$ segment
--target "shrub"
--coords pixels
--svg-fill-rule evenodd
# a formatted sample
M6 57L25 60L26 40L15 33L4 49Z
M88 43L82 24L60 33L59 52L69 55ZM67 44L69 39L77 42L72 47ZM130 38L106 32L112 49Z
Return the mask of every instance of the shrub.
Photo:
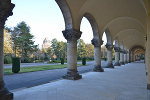
M61 58L61 63L63 66L64 62L64 58Z
M12 72L17 73L20 71L20 59L18 57L14 57L13 59L12 57Z
M5 58L4 59L4 64L11 64L12 63L12 59L7 57Z
M43 62L45 61L42 60L35 60L36 63Z
M50 59L48 57L44 57L44 61L48 61Z
M82 58L82 65L86 65L86 58Z

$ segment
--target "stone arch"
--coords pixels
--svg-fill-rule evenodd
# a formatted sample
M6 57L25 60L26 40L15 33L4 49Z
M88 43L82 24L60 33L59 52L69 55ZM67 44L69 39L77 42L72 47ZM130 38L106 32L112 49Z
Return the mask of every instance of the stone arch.
M66 29L72 29L73 28L73 24L72 17L70 10L66 1L67 0L55 0L60 8L62 12L64 18L65 26Z
M143 29L146 30L145 26L138 20L134 18L130 17L118 17L114 19L109 22L105 25L104 29L108 27L115 22L119 20L130 19L140 24Z
M124 43L124 45L126 45L136 41L138 42L139 41L144 44L147 42L144 40L145 39L139 36L130 35L126 37L122 40Z
M99 38L99 30L97 25L97 23L94 17L90 13L86 13L83 15L83 17L82 17L83 20L83 17L85 17L89 21L90 25L91 25L93 32L93 36L94 38ZM80 22L80 25L81 25L81 22ZM81 20L82 21L82 20Z
M143 0L139 0L139 1L142 5L145 10L145 11L147 15L147 8Z
M108 44L112 45L112 41L110 32L108 28L107 27L105 31L107 39L107 44Z
M118 37L116 36L114 40L115 40L115 47L119 47Z
M115 37L122 33L124 33L128 31L132 31L132 32L140 34L144 37L144 35L139 31L135 29L125 29L117 33Z
M132 46L129 50L131 51L137 48L139 48L145 51L145 48L141 45L136 45Z

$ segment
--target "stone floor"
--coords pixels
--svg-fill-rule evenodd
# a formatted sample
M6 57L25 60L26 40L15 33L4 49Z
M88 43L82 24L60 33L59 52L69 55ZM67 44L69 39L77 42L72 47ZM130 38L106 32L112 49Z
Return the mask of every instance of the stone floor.
M74 81L72 80L67 80L63 79L55 81L45 84L33 87L20 90L16 91L13 91L14 95L14 100L146 100L150 100L150 98L148 99L148 94L150 94L150 91L147 91L147 80L146 75L145 64L140 62L135 62L137 63L132 63L121 66L117 66L113 69L109 68L104 68L105 72L90 72L82 74L82 79Z

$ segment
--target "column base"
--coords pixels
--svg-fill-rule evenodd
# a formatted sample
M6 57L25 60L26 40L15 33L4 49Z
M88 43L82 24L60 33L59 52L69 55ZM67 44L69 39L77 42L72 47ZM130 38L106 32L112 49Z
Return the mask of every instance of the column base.
M148 75L147 71L146 74L147 75Z
M116 66L120 66L120 64L121 63L117 62L113 65Z
M106 67L107 68L114 68L113 64L111 62L110 64L108 63Z
M125 65L125 63L124 62L120 62L120 65Z
M128 64L127 60L125 63L126 64Z
M98 65L94 65L93 73L94 72L104 72L104 69L100 67L102 66Z
M150 90L150 84L147 84L147 90Z
M1 83L0 81L0 100L13 100L13 93L9 92L7 88L4 87L5 85L3 80Z
M82 75L80 75L79 76L78 71L70 70L68 70L66 74L67 75L62 76L63 79L73 80L77 80L82 78Z

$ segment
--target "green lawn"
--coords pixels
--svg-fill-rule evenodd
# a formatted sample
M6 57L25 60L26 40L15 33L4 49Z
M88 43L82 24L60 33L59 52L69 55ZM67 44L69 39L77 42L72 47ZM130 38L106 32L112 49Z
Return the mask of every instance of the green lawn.
M40 71L49 70L56 69L67 68L67 65L65 64L63 65L50 65L42 66L28 67L24 67L20 68L20 72L18 73L24 73L31 72ZM6 68L8 69L4 69L4 75L6 75L15 74L12 72L12 68ZM82 66L82 64L78 64L77 66L80 67L78 66Z

